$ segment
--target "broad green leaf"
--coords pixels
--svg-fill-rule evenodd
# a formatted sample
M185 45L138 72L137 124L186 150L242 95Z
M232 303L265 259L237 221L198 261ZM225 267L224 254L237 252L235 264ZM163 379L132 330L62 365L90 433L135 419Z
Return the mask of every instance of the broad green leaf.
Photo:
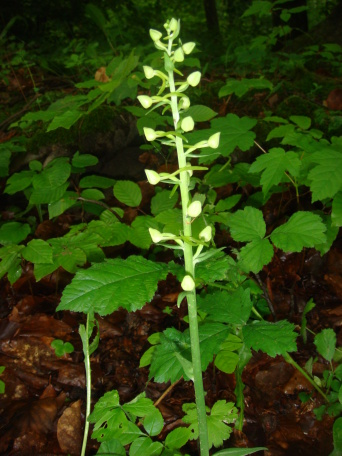
M5 193L12 195L29 187L32 183L33 177L37 174L33 171L21 171L20 173L16 173L9 177L6 184Z
M142 194L139 186L135 182L129 181L117 181L114 186L114 195L120 202L125 204L131 207L138 207L142 199Z
M108 188L114 185L116 181L114 179L106 177L94 175L89 175L91 176L86 176L81 179L79 184L80 188L95 188L93 187L102 188Z
M336 148L338 147L333 145L328 148L324 148L319 151L312 154L311 160L317 164L308 174L308 178L310 181L310 188L312 192L312 201L323 200L326 198L333 198L342 188L342 181L341 177L342 173L342 152Z
M130 311L133 311L143 307L146 303L151 301L156 290L159 280L165 279L167 274L167 266L162 264L149 261L141 257L131 256L125 260L117 258L110 260L106 260L104 263L94 264L86 270L78 271L73 280L64 290L58 310L66 310L77 311L86 313L92 311L101 315L109 314L122 307Z
M157 194L151 198L151 212L153 215L157 215L168 209L173 209L178 200L178 194L169 190L164 189L156 193Z
M9 168L11 155L11 151L9 150L5 150L1 148L0 149L0 177L5 177L7 176L9 172Z
M250 90L258 90L267 89L272 90L273 86L271 82L267 80L262 78L256 79L246 79L244 78L240 80L233 79L227 80L225 86L221 87L219 93L219 97L221 98L233 93L239 97L241 97Z
M274 128L268 135L266 139L268 141L274 138L283 138L294 133L295 131L295 126L292 124L285 124L287 125L282 125Z
M246 272L251 272L256 273L260 272L262 268L266 265L272 260L274 253L273 247L268 239L255 239L242 248L239 253L239 260L238 265Z
M0 257L2 260L0 263L0 279L7 273L11 284L12 284L20 277L21 273L21 258L20 253L24 246L20 245L21 246L11 244L7 247L0 248Z
M332 203L332 210L331 217L333 226L341 227L342 225L342 192L338 192L335 196Z
M44 277L51 274L56 270L59 268L59 263L55 262L51 264L49 263L36 263L34 267L34 274L37 282L38 281L39 281Z
M334 449L333 453L336 452L334 456L338 456L342 451L342 417L340 417L335 420L333 427L333 435Z
M160 344L156 346L153 356L150 369L150 378L154 377L155 381L161 383L169 381L172 383L178 380L183 376L187 381L188 379L180 362L176 355L176 353L191 362L190 340L189 331L182 333L174 328L167 328L160 336Z
M52 247L45 241L41 239L32 239L22 251L22 255L26 260L36 264L39 263L48 263L53 264L52 252L53 253Z
M145 397L145 393L142 393L129 402L124 404L123 405L122 407L124 411L135 416L136 417L143 417L148 414L151 414L155 412L155 410L159 410L155 408L151 399Z
M298 176L301 163L295 152L285 152L285 150L281 148L273 148L266 154L259 156L251 166L249 172L253 173L263 171L262 174L260 183L263 188L263 193L267 194L273 186L279 184L284 177L284 173L287 171L293 176Z
M199 325L199 335L201 354L201 359L202 371L205 371L209 364L213 360L213 356L218 352L221 344L228 336L229 328L225 325L218 322L216 323L207 323L205 322Z
M158 229L159 225L158 224L153 217L149 216L137 216L131 225L128 237L128 240L134 245L140 248L144 249L148 249L152 244L152 240L150 234L148 230L150 228Z
M289 117L290 121L294 123L300 128L303 130L306 130L310 128L312 122L310 117L304 116L295 116L295 115Z
M78 152L73 156L72 161L72 166L76 167L77 168L85 168L83 167L93 166L97 164L99 160L96 156L89 154L79 154L79 152Z
M105 199L105 196L102 191L93 188L90 188L83 190L81 194L81 197L86 199L98 201Z
M253 304L250 298L249 289L244 290L241 286L235 291L231 292L223 291L218 291L205 295L198 295L198 305L200 310L208 314L212 320L229 324L238 325L242 325L246 324L250 316L250 314Z
M58 201L64 197L69 184L67 181L66 183L59 186L50 187L46 187L42 186L42 187L37 186L31 194L30 199L30 204L49 204L54 203Z
M220 187L229 183L233 183L238 181L238 175L234 174L232 170L228 168L222 169L222 165L213 165L210 170L204 177L204 183L211 186L215 188Z
M26 239L26 237L30 234L31 230L30 225L26 223L24 224L17 222L7 222L0 226L0 244L5 245L14 244L18 244L22 241Z
M182 210L175 208L173 209L169 209L158 214L155 218L156 222L160 223L165 225L163 231L171 233L178 234L182 231L183 227Z
M129 456L158 456L162 453L163 449L162 443L158 442L153 442L151 438L145 437L140 437L131 444L129 452Z
M76 273L79 266L83 266L86 263L87 259L86 255L83 249L79 248L72 248L69 246L64 248L60 255L58 255L55 261L58 265L62 267L67 271L73 274Z
M186 112L186 116L191 116L195 122L205 122L210 120L216 116L217 116L217 113L208 107L204 105L194 105L189 108Z
M257 351L260 350L272 357L297 350L296 341L297 335L294 330L294 325L286 320L275 322L259 321L243 326L242 330L245 344L249 347Z
M205 283L212 283L219 280L226 280L228 272L231 268L231 264L228 256L221 252L214 252L213 251L214 255L200 263L196 266L196 277L201 280Z
M243 210L239 210L230 216L229 225L231 235L235 241L240 241L244 242L261 239L265 236L266 232L266 225L264 221L262 212L259 210L249 206L247 206Z
M256 0L257 1L253 1L252 5L243 13L242 17L247 17L252 15L256 15L260 17L265 16L270 16L272 11L272 2L268 1Z
M153 412L146 414L146 411L144 415L145 417L143 420L143 424L146 431L150 436L157 436L162 430L164 426L164 420L162 415L158 408L154 408Z
M81 118L84 113L77 109L75 110L68 110L62 114L60 115L54 116L53 119L49 125L47 129L47 133L61 127L62 128L68 129L73 125Z
M113 218L111 219L107 216L105 217L105 221L99 220L95 220L91 221L88 225L88 230L87 230L89 234L93 233L100 237L100 240L93 239L93 241L88 243L91 245L91 243L100 245L103 247L111 247L123 244L129 239L131 230L129 226L118 221L116 217L112 214L111 214ZM80 246L84 249L84 244ZM101 218L103 214L102 212Z
M336 346L336 334L333 329L329 328L328 329L324 329L319 333L315 335L314 342L316 346L318 353L325 359L330 362L331 362L335 352Z
M98 450L97 455L109 455L122 456L126 456L126 451L123 445L117 440L112 439L107 441L102 442Z
M171 432L170 431L166 437L165 442L165 446L170 449L178 449L185 445L188 441L189 440L191 435L191 431L189 428L185 427L179 427L175 429L174 428Z
M52 203L49 203L48 206L49 218L51 219L60 215L70 208L77 204L81 204L77 201L78 196L77 192L65 191L61 199L58 200Z
M298 211L290 217L288 221L274 230L270 237L275 246L287 252L300 252L305 247L315 247L316 244L324 243L326 239L325 233L326 227L319 216L310 212Z
M326 227L325 238L325 242L321 244L316 244L315 247L321 254L322 256L324 255L329 251L339 232L339 227L333 225L332 222L331 216L329 215L322 214L322 219Z
M215 212L220 212L227 211L233 208L240 200L242 195L240 194L236 194L218 202L215 207Z

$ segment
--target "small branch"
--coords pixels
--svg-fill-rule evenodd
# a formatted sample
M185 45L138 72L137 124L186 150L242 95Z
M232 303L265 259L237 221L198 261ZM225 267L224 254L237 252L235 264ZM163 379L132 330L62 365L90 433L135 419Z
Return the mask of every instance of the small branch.
M159 405L163 400L172 390L182 379L183 377L180 378L180 379L170 385L162 394L154 403L154 405L155 407Z
M100 201L89 199L84 198L82 197L78 197L77 200L80 201L84 202L91 203L98 205L108 210L112 213L122 222L122 218L109 206L107 204Z

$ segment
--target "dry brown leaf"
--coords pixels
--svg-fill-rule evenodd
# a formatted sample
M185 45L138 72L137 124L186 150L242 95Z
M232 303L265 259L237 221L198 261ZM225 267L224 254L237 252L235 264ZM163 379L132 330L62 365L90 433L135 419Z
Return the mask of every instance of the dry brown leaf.
M82 439L83 433L82 429L81 410L81 400L78 400L69 407L65 409L58 421L57 428L57 438L60 446L63 452L76 455L81 453Z

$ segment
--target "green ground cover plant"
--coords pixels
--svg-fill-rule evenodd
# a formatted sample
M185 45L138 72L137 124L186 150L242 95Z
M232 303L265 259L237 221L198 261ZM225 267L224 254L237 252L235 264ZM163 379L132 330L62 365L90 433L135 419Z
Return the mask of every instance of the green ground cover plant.
M134 100L140 87L144 92L137 97L142 107L130 106L126 109L138 117L138 127L154 150L166 150L177 155L178 169L170 173L146 169L148 183L156 187L149 213L139 214L130 225L123 221L123 207L139 208L143 195L138 184L128 180L115 180L92 174L90 170L99 160L94 155L77 153L71 158L57 158L44 166L39 160L31 161L29 168L12 175L7 180L5 192L9 195L24 193L28 208L16 214L15 220L0 225L0 276L6 275L12 284L20 278L23 262L33 262L35 278L39 280L61 267L75 275L70 285L65 288L58 311L83 312L87 317L87 323L79 328L85 358L87 387L87 417L82 455L85 453L89 423L94 423L93 437L101 444L98 453L126 454L125 446L129 445L129 454L178 455L188 440L199 439L200 456L207 456L212 447L219 448L230 436L233 424L242 430L244 411L242 372L255 351L261 350L272 357L280 355L297 368L289 353L297 351L295 326L287 320L271 322L256 276L272 260L275 249L297 253L306 248L315 248L323 255L328 252L342 224L342 137L329 137L313 126L308 116L293 115L288 118L270 115L261 120L269 132L261 145L254 131L258 121L248 116L241 117L231 113L220 117L211 109L203 105L192 105L190 96L200 82L202 73L185 63L196 45L192 42L182 43L179 37L180 21L173 19L165 23L166 36L152 29L150 35L159 53L151 55L141 72L138 57L133 54L115 58L106 70L111 81L103 83L91 79L76 86L80 93L52 103L48 109L28 113L15 124L25 130L38 121L45 123L48 132L58 128L69 129L102 103L121 104L128 94ZM121 404L118 391L107 392L97 403L91 414L91 371L90 358L100 343L96 316L105 316L120 308L133 312L151 301L161 280L167 279L168 273L176 276L182 288L177 304L187 303L189 328L182 332L173 327L149 337L151 346L140 360L141 367L150 366L150 378L158 382L176 382L182 378L194 384L196 402L183 405L183 426L173 430L162 443L157 438L164 426L162 414L142 392L129 403ZM67 211L81 209L93 219L76 225L62 237L45 240L31 238L38 221L33 218L23 221L24 216L35 207L40 221L57 217ZM236 404L219 400L210 410L205 404L202 375L210 363L223 372L236 375ZM340 367L327 371L320 382L310 376L311 383L328 401L317 414L321 418L325 412L341 413ZM267 226L262 208L277 193L290 193L296 203L296 209L280 226ZM251 90L277 90L267 78L246 78L239 80L229 78L219 91L220 99L233 95L241 98ZM314 338L318 353L331 364L336 348L333 329L329 329ZM142 253L122 258L106 258L106 248L122 245L128 241ZM258 189L247 199L241 192L218 200L218 188L229 183L240 189L246 184ZM237 147L244 153L256 147L261 153L251 162L234 163L232 156ZM231 252L215 244L215 233L228 231L234 247ZM174 250L174 259L168 263L154 261L156 251L164 248ZM20 145L16 144L2 156L1 169L7 176L11 153L20 152ZM225 449L214 453L218 455L248 455L262 448L249 449ZM105 204L105 193L109 188L116 200L117 207ZM303 204L307 191L312 195L310 211ZM334 430L335 449L339 449L336 437L340 421L336 420ZM196 122L206 122L208 128L194 130Z

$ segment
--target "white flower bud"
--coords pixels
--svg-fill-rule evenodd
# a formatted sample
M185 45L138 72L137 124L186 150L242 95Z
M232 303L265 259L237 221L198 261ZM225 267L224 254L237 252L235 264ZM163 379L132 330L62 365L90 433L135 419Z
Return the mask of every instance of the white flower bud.
M218 132L211 136L208 140L208 146L211 148L215 149L219 146L220 136L220 132Z
M197 201L193 201L189 206L187 211L187 215L193 218L195 218L199 216L202 210L202 206L200 201L196 200Z
M190 275L185 275L181 283L181 286L184 291L190 291L194 290L195 286L195 283L193 279Z
M149 228L149 232L152 240L154 243L157 243L163 240L163 236L161 232L155 229L151 228Z
M155 171L146 169L145 172L148 181L151 185L155 185L159 183L161 179L160 175Z
M149 79L153 78L155 76L155 72L152 67L148 66L143 66L144 73L146 78Z
M181 48L177 48L174 53L174 58L175 62L183 62L184 60L184 53L182 48L180 47Z
M162 38L162 34L161 32L154 29L151 29L149 30L150 36L154 42L160 40L161 36Z
M153 128L144 127L143 129L144 133L145 136L148 141L154 141L158 136L155 130L151 129Z
M151 106L153 101L151 97L145 95L141 95L137 97L142 106L146 109L147 109Z
M188 132L193 130L194 128L194 121L192 117L190 116L188 116L184 118L181 123L181 127L184 132Z
M184 53L188 55L189 54L192 52L196 45L194 42L189 42L187 43L186 43L182 46Z
M199 234L199 239L201 239L205 241L205 242L209 242L212 238L212 227L210 226L208 226L202 230Z
M194 87L198 85L200 81L201 77L201 73L198 71L192 73L187 77L187 81L189 84L190 85Z

